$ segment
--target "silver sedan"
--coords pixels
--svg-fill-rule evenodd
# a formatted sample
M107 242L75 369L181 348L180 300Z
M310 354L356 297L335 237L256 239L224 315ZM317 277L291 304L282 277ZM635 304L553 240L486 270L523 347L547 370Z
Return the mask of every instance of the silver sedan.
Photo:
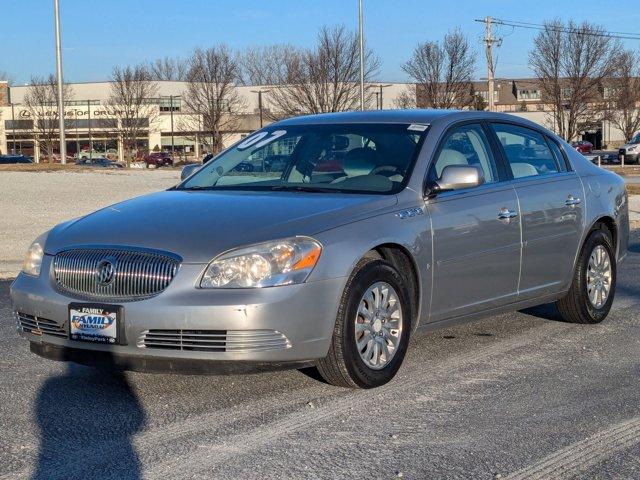
M626 254L629 229L626 191L621 177L596 167L557 136L535 124L511 115L473 112L411 110L331 114L296 118L274 123L228 148L170 190L126 201L59 225L35 240L10 291L19 332L30 341L32 352L47 358L135 370L215 373L313 366L331 384L360 388L376 387L390 381L401 366L412 333L499 312L555 302L564 320L585 324L602 322L611 308L616 286L616 267Z

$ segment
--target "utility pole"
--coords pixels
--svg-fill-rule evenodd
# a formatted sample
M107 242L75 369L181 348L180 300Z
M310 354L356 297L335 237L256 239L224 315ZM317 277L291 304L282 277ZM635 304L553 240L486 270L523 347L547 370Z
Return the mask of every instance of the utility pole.
M365 103L364 74L365 69L364 62L364 38L363 15L363 0L359 0L359 43L360 65L360 109L363 110L365 109Z
M56 53L57 90L58 98L58 111L60 154L62 164L66 164L66 143L64 125L64 108L63 87L62 64L61 41L59 6L59 0L54 0L55 33Z
M495 111L494 92L494 69L492 48L494 43L498 43L499 46L500 39L493 37L492 31L492 24L493 20L492 17L488 16L484 18L485 28L485 36L484 40L486 48L487 72L488 94L488 101L489 111Z

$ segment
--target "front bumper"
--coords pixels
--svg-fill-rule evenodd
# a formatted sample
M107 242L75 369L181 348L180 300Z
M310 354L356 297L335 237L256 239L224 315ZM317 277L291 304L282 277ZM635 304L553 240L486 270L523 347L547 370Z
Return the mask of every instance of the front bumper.
M327 353L341 296L347 278L337 278L295 285L258 289L231 289L209 290L196 288L194 283L202 271L203 265L184 264L167 289L157 296L143 300L116 303L123 307L119 345L109 345L72 341L65 335L48 334L46 327L34 333L24 331L19 322L18 329L32 344L32 350L44 357L90 363L90 352L95 352L97 357L111 358L114 364L122 368L151 371L186 371L199 362L195 371L208 371L206 364L235 362L241 370L243 365L261 368L268 364L293 366L323 358ZM58 292L53 278L45 272L51 272L51 256L45 256L39 279L21 273L11 286L10 294L15 312L53 322L53 326L68 331L68 307L70 303L84 301ZM228 332L227 338L236 338L234 347L203 351L199 349L179 348L166 349L147 345L144 340L150 330L172 330ZM240 340L255 332L274 332L286 338L286 342L267 342L255 348L242 349ZM187 368L177 368L178 364Z

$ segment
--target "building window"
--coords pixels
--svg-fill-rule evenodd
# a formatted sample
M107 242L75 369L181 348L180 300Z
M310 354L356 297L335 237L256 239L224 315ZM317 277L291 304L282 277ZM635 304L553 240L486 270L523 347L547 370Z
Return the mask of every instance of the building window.
M33 125L34 125L32 120L5 120L4 124L5 126L5 130L29 130L33 129Z
M517 96L518 100L540 100L541 98L540 91L535 89L518 89L517 92Z
M66 106L79 106L96 105L100 105L100 100L70 100L64 102L65 107ZM57 102L46 102L42 104L44 105L42 106L57 106Z
M90 119L91 128L97 128L95 129L106 128L113 129L117 128L117 119ZM89 119L65 119L65 128L72 129L89 129Z
M562 98L566 99L570 98L573 94L573 89L571 88L563 88L562 91Z
M479 91L478 93L482 99L486 102L490 101L489 100L488 95L488 91ZM497 102L499 98L499 92L496 90L494 90L494 102Z
M144 99L144 104L158 105L160 112L170 112L172 111L177 112L181 111L182 102L180 96L165 96L157 98L148 98Z

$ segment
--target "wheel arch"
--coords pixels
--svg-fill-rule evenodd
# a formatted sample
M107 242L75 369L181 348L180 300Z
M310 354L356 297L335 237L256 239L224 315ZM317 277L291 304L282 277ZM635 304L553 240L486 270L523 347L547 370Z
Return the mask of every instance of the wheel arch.
M619 254L618 249L619 251L618 237L619 235L618 226L614 218L608 215L602 215L593 221L588 229L586 229L586 233L581 243L579 252L581 252L589 236L593 231L602 230L606 230L610 235L617 260Z
M406 280L411 293L412 311L413 312L412 325L413 330L417 327L420 318L421 302L421 285L418 267L414 257L407 248L402 245L395 243L383 243L372 248L365 253L364 257L381 258L391 263L400 273Z

